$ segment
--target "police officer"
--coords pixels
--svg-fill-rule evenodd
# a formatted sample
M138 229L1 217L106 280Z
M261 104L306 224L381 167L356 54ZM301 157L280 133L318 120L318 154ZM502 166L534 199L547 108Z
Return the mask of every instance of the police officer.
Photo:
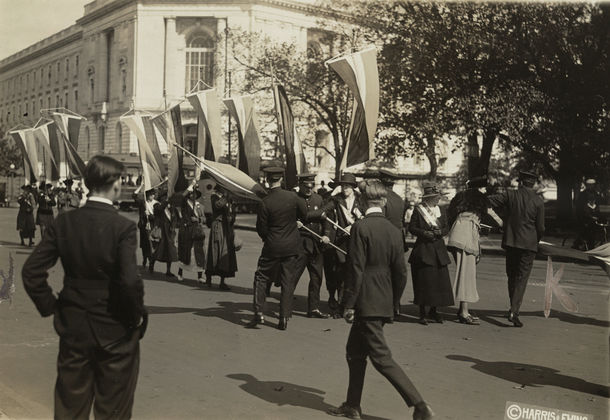
M300 260L296 274L297 283L306 267L309 273L310 279L308 290L308 310L307 314L309 318L328 318L328 314L323 314L319 309L320 291L323 275L324 260L320 242L320 239L308 231L308 229L314 232L318 235L323 235L323 227L319 220L303 224L307 229L300 230L304 252ZM313 192L315 175L307 173L298 175L299 183L299 188L298 195L305 201L307 212L314 212L322 208L323 204L323 198L318 194Z
M544 216L544 205L543 201L533 188L536 182L537 176L531 172L520 171L519 180L519 186L517 190L509 190L502 194L492 195L488 197L491 207L504 209L505 219L502 246L506 251L506 271L508 278L508 289L511 307L508 316L509 321L513 323L515 327L522 327L523 325L518 316L521 305L538 247L538 243L541 239L545 231Z
M254 278L254 318L248 325L251 329L264 322L263 314L266 297L266 288L268 283L274 280L273 276L277 275L281 286L280 309L278 329L285 330L292 310L293 296L297 278L295 268L303 252L301 239L297 225L297 219L306 219L306 213L305 202L294 193L281 188L283 179L284 169L280 167L269 167L264 169L270 189L268 194L263 200L259 208L256 226L258 234L264 243L258 263Z

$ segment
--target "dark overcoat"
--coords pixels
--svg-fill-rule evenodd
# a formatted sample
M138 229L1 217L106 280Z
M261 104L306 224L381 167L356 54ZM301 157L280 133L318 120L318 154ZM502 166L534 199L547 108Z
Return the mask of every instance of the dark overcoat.
M212 209L209 240L208 241L208 250L206 270L206 274L227 277L234 277L237 270L237 261L234 241L235 237L234 232L235 213L231 202L224 195L218 194L213 194L210 199Z

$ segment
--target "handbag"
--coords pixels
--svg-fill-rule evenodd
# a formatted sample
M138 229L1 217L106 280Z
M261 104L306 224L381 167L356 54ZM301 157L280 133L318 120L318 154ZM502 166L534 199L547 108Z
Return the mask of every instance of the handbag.
M193 225L192 235L192 239L200 241L205 239L205 230L203 224L197 223Z
M149 239L154 242L157 242L161 240L162 234L161 228L158 226L154 226L151 230L149 234Z

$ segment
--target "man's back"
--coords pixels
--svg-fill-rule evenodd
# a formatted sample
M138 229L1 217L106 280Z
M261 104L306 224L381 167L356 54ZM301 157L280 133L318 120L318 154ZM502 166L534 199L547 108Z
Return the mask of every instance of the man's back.
M113 342L125 335L128 329L135 327L141 318L143 310L143 284L136 267L135 254L137 244L135 223L119 215L110 204L88 201L84 207L60 215L47 231L44 239L24 264L23 277L26 289L42 315L53 313L57 306L62 315L54 321L58 333L83 338L88 337L90 327L101 346ZM65 274L64 287L59 296L59 300L56 304L50 291L41 286L41 281L46 280L46 271L54 262L60 257Z
M542 238L545 229L544 224L544 202L532 188L522 186L515 190L510 190L503 194L488 197L493 207L505 207L507 215L504 223L503 246L524 249L533 251L537 251L538 245L538 241Z
M257 231L264 243L262 254L269 257L281 257L302 254L302 248L299 231L296 222L298 218L305 219L306 215L306 209L304 201L298 197L296 193L284 190L278 187L272 189L268 195L264 198L259 210L257 221Z
M387 200L385 208L385 215L388 220L395 226L399 229L402 229L404 217L406 210L405 202L400 196L389 187L387 190Z
M346 279L344 301L345 307L355 307L359 316L370 317L385 317L389 318L393 317L394 298L401 295L406 284L407 274L404 256L401 232L394 227L381 213L372 213L354 224L351 230L350 245L350 252L348 256L349 275Z

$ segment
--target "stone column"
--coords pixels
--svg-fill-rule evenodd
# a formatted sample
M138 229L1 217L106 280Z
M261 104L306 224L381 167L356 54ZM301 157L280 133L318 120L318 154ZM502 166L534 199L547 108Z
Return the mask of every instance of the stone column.
M167 103L170 103L172 99L179 97L181 93L178 88L178 78L182 76L179 67L178 46L178 38L176 30L176 17L167 17L165 20L165 42L166 46L165 55L165 93L167 97Z
M95 102L100 104L108 99L106 97L107 87L108 53L107 35L103 32L96 34L98 47L97 52L95 71ZM99 108L94 110L98 112L101 111L101 105Z

